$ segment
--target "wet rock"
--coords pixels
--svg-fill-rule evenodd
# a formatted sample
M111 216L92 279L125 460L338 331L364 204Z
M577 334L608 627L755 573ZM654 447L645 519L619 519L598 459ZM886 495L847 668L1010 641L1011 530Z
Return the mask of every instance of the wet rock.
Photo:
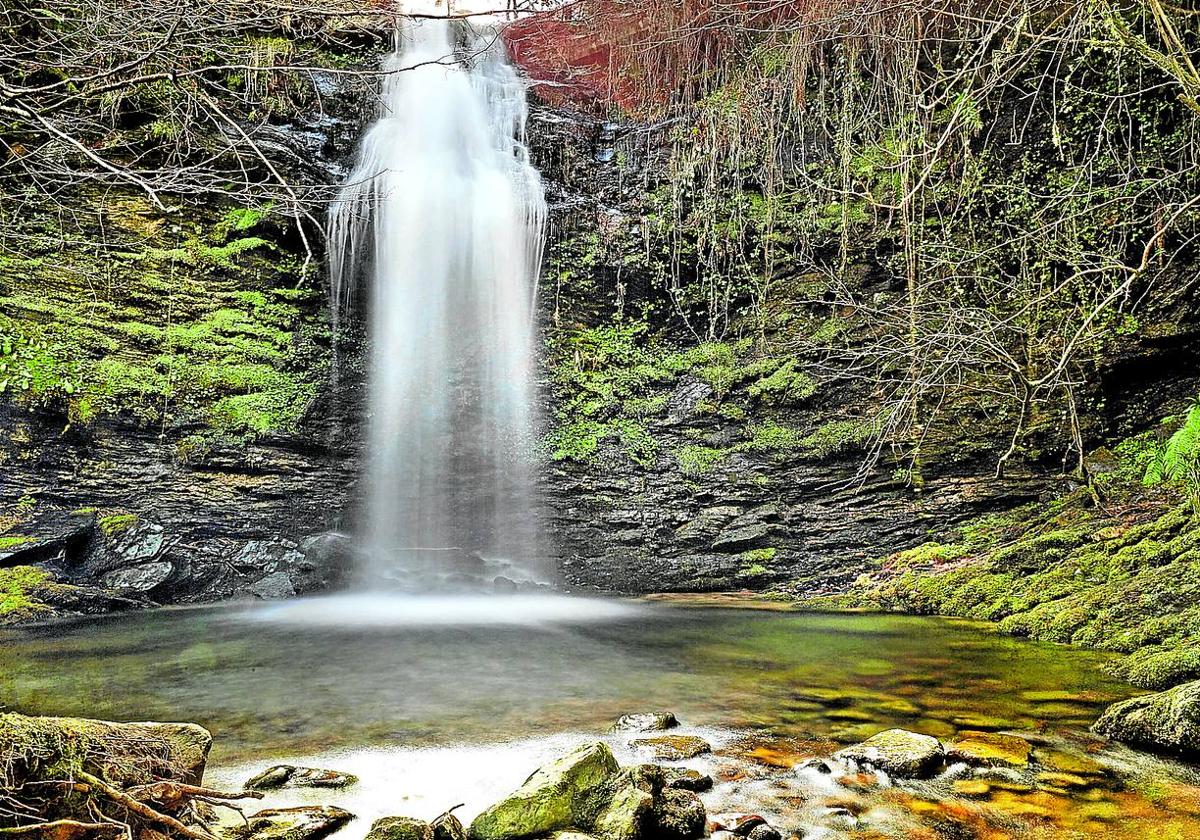
M572 830L555 831L549 835L549 840L599 840L594 835L588 834L580 831Z
M1067 773L1047 771L1036 774L1035 781L1040 785L1063 789L1077 789L1089 787L1091 783L1088 779L1078 775Z
M843 807L831 807L824 810L822 814L822 820L826 826L837 829L850 830L856 829L860 821L855 814L848 809Z
M635 840L647 833L653 822L655 801L653 795L633 785L619 788L588 825L593 832L606 840Z
M746 837L752 831L759 826L768 824L764 817L756 814L734 813L723 813L714 815L707 821L707 829L712 832L729 832L737 836Z
M33 717L12 713L0 714L0 755L38 754L38 767L46 767L84 755L84 769L117 785L128 786L147 783L151 778L197 785L201 783L212 738L207 729L191 723L118 723L80 718L50 717ZM36 772L36 768L16 767L11 783L23 782L23 771Z
M425 821L413 818L398 816L380 818L373 823L367 836L367 840L434 840L435 836L433 826Z
M823 775L831 775L834 771L828 762L822 759L814 758L802 762L796 766L796 772L814 772Z
M1180 753L1190 756L1200 755L1200 680L1180 685L1165 691L1136 697L1110 705L1093 727L1093 731L1112 739L1161 751Z
M676 761L688 759L711 752L711 745L701 737L690 735L672 735L633 740L630 745L637 749L649 750L657 759Z
M279 571L266 576L260 579L247 588L248 592L255 597L265 600L276 600L295 597L297 593L287 572Z
M950 759L978 766L1004 766L1018 768L1024 767L1029 763L1032 745L1024 739L1016 736L988 732L964 730L959 735L959 739L946 746L946 754Z
M9 538L8 547L0 549L0 565L5 567L52 561L63 561L70 563L85 551L97 531L94 513L88 512L68 513L60 511L49 511L39 516L32 522L21 526L18 530L7 532L5 536Z
M765 523L757 523L741 527L729 529L721 532L712 544L713 551L733 553L751 549L765 547L769 543L773 528Z
M461 821L451 813L447 812L438 817L430 824L433 832L433 840L467 840L467 833Z
M342 809L330 806L305 806L292 808L266 809L248 817L245 824L238 824L227 830L225 835L235 840L319 840L332 834L354 818L352 814Z
M653 805L655 828L654 836L674 840L687 840L691 838L703 836L706 823L706 810L700 798L693 791L669 787L662 790Z
M149 593L170 579L174 571L174 564L168 561L160 561L119 569L101 576L100 582L106 587L121 593Z
M574 827L588 827L595 814L604 804L604 796L616 782L621 771L609 748L600 742L582 746L563 757L535 771L517 791L487 809L472 822L469 833L476 840L511 840Z
M246 790L274 790L282 788L344 788L356 783L359 779L354 775L331 770L283 765L271 767L247 781L244 786Z
M992 786L986 781L979 779L961 779L953 782L953 789L956 794L967 797L975 798L988 796Z
M676 539L684 543L707 543L716 538L726 525L742 513L742 508L728 505L710 507L700 511L695 517L676 530L675 535Z
M644 732L663 731L677 727L679 723L675 715L670 712L648 712L622 715L610 728L610 732Z
M308 537L301 542L299 548L303 559L293 562L288 571L297 594L304 594L336 588L343 582L348 570L355 567L355 562L353 541L348 535L336 532L326 532Z
M941 765L946 754L940 741L934 737L900 729L892 729L879 733L856 745L842 750L834 754L834 759L872 767L897 776L913 778L927 777Z
M518 590L518 586L516 582L509 578L504 576L497 576L493 581L493 588L497 593L510 594L515 594Z
M703 792L709 790L713 787L713 778L694 769L679 767L663 767L664 786L670 788L676 788L698 792Z
M764 823L754 827L747 835L748 840L782 840L782 834L776 829L768 824Z

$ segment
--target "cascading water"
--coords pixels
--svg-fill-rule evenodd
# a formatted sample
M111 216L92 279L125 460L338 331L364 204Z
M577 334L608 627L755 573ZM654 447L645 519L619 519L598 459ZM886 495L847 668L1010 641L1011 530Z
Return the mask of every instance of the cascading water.
M329 236L335 313L361 289L369 305L372 353L364 523L366 578L371 585L412 572L428 583L444 577L463 549L508 560L537 574L537 559L544 554L533 498L530 462L535 415L535 391L532 371L533 301L544 236L546 205L540 176L531 164L524 137L527 109L525 89L494 28L429 19L407 22L397 34L396 50L385 62L381 114L366 133L357 162L330 211Z

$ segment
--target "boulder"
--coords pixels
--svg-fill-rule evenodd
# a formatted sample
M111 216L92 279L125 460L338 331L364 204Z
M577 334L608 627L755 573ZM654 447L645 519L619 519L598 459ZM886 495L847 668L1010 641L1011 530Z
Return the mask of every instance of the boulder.
M1028 741L1017 736L989 732L965 730L960 732L957 740L946 746L947 757L954 761L961 761L975 766L1024 768L1029 762L1032 746Z
M233 840L319 840L335 832L355 817L351 813L332 806L304 806L291 808L267 809L248 817L244 824L239 823L227 829L225 835Z
M435 835L433 827L430 823L414 818L396 816L380 818L373 823L367 836L367 840L434 840Z
M79 762L83 768L119 786L129 786L148 783L154 779L200 785L213 737L205 728L189 723L118 723L78 718L31 717L14 713L0 714L0 763L10 768L10 779L14 782L40 778L51 768L63 762Z
M620 774L620 768L608 747L600 741L580 747L563 757L535 771L517 791L487 809L472 822L469 833L476 840L513 840L570 828L591 826L595 816L609 803L612 788Z
M675 715L670 712L648 712L622 715L611 727L610 731L615 733L622 732L648 732L663 731L677 727L679 723Z
M662 768L664 776L664 786L668 788L676 788L698 792L709 791L713 786L713 778L694 769L679 767L666 767Z
M354 775L331 770L283 765L276 765L258 774L246 782L244 786L246 790L273 790L287 787L296 788L302 787L319 788L344 788L357 782L358 778Z
M649 750L656 759L677 761L693 758L711 751L711 745L702 738L692 735L672 735L633 740L630 745L637 749Z
M1093 727L1094 732L1119 741L1156 750L1193 756L1200 755L1200 681L1192 681L1164 691L1136 697L1110 705Z
M652 836L674 840L687 840L705 835L706 809L696 793L689 790L667 787L654 799L653 810L655 831Z
M834 759L859 765L866 765L900 777L920 778L930 776L944 761L945 751L940 741L936 738L902 729L891 729L874 735L861 743L842 750L834 754Z
M655 800L653 795L633 785L627 785L619 788L600 811L588 825L595 834L605 840L635 840L647 834L653 824Z

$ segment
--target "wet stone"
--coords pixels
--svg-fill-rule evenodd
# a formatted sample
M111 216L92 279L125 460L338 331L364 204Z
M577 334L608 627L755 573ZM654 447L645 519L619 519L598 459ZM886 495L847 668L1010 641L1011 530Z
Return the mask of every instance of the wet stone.
M310 768L287 765L276 765L260 773L247 781L243 786L248 790L272 790L284 788L344 788L357 782L358 778L351 774L326 769Z
M927 777L942 764L945 754L942 744L934 737L901 729L892 729L877 734L858 744L835 753L833 759L872 767L894 775L905 777Z
M397 816L399 817L385 817L377 820L373 823L367 836L367 840L434 840L434 834L433 827L428 823L419 819Z
M675 715L670 712L647 712L622 715L612 726L610 731L615 732L636 732L634 733L663 731L677 727L679 723Z
M676 735L633 740L631 744L634 748L650 751L657 759L678 761L692 758L711 752L711 745L706 741L698 736L686 735Z

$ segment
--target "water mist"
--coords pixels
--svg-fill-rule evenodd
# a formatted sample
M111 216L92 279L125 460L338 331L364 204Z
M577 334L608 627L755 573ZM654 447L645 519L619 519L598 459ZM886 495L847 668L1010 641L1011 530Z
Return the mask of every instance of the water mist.
M371 362L363 524L365 576L374 586L390 578L445 580L468 552L508 560L537 574L536 559L544 555L533 497L531 467L535 416L533 299L543 243L546 209L543 186L525 145L526 91L494 28L427 19L407 22L397 34L396 50L385 60L381 113L365 134L357 162L330 210L329 235L335 313L359 297L370 310Z

